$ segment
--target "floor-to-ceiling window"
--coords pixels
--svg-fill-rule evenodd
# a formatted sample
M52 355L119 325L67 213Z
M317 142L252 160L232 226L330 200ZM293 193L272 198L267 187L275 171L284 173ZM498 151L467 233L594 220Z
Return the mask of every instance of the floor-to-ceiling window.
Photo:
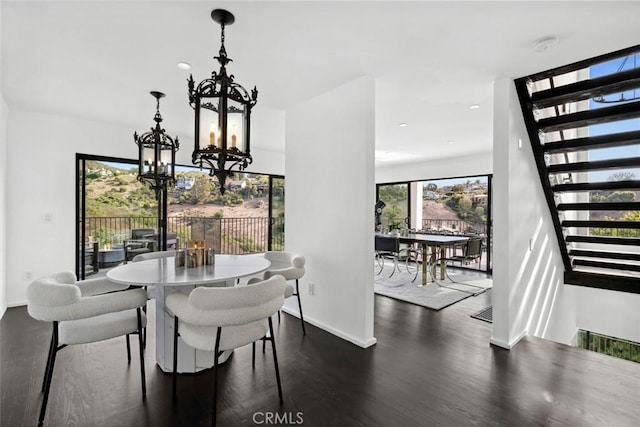
M271 219L271 223L269 239L269 250L284 250L285 222L285 182L284 177L278 176L272 176L270 182L270 205L269 218Z
M409 229L420 232L443 234L459 234L482 237L482 255L476 262L464 263L461 267L491 272L491 175L479 175L450 178L444 178L377 185L377 200L386 203L380 215L379 231L387 231L395 229Z
M176 166L176 184L168 189L167 244L172 247L185 246L189 240L201 240L219 253L236 254L255 253L284 248L284 177L250 173L234 173L227 181L225 195L221 194L216 179L212 179L205 170L188 166ZM155 193L148 187L137 181L137 161L78 154L77 159L77 275L81 278L128 261L136 252L131 248L156 250L157 206Z
M382 230L398 229L409 228L410 220L410 209L409 186L408 181L403 183L381 184L377 186L377 201L382 201L385 205L380 216L380 226Z
M416 228L430 233L459 234L482 237L481 255L476 262L470 262L463 265L463 267L491 272L491 175L485 175L454 178L449 178L420 181L418 186L422 193L422 203L417 204L421 209L421 221Z

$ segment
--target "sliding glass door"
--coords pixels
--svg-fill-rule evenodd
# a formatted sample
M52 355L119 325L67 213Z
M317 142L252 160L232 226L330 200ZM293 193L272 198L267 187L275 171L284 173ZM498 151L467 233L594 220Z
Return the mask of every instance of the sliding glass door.
M191 166L176 166L176 185L168 189L167 243L169 248L184 247L189 240L201 240L218 253L233 254L258 253L273 249L284 250L284 177L249 173L235 173L228 179L224 196L220 193L217 180L210 177L207 172ZM79 279L95 274L102 274L108 269L131 260L136 254L157 250L157 205L155 193L148 187L137 181L137 163L133 160L77 154L77 255L76 272Z
M491 175L481 175L452 178L445 178L396 183L380 184L376 185L377 201L385 204L380 215L379 231L387 231L397 229L411 229L418 232L434 234L452 234L476 237L482 240L481 254L476 257L468 257L470 261L460 262L457 267L480 270L491 273L492 269L491 258L492 235L491 220ZM461 246L455 256L463 256L465 249Z
M280 176L272 176L270 179L270 197L269 208L270 206L269 216L271 223L269 241L269 250L284 250L285 234L285 184L284 177Z

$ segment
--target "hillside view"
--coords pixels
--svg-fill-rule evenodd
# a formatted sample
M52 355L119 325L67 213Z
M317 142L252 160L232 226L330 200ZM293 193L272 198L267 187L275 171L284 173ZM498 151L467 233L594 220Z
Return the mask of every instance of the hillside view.
M422 229L457 230L463 231L480 228L484 230L484 224L487 220L488 188L487 179L477 179L439 180L421 182L422 190ZM382 216L383 225L391 229L404 227L405 220L408 216L407 207L408 189L406 184L396 184L392 185L380 185L379 190L379 199L386 203Z
M216 179L209 178L208 173L195 168L180 168L176 172L176 185L168 190L168 201L169 231L177 234L181 242L193 239L209 240L208 244L218 248L224 244L233 246L234 253L250 250L265 250L269 224L269 176L253 174L234 174L227 182L227 190L224 195L220 193ZM137 166L107 162L87 161L85 177L87 234L91 239L99 241L101 245L119 244L130 235L130 230L134 228L157 228L157 205L155 192L148 185L144 185L137 180ZM273 216L281 219L275 226L274 232L283 232L284 203L281 189L276 188L273 200Z
M176 179L186 178L193 180L193 184L182 188L175 186L168 191L169 213L188 213L192 216L243 217L266 216L268 212L268 177L264 175L233 177L229 191L221 195L215 182L206 173L195 170L191 172L176 171ZM154 191L137 180L137 169L134 165L128 169L116 167L106 163L87 160L86 185L86 216L91 217L132 216L156 216L156 200Z

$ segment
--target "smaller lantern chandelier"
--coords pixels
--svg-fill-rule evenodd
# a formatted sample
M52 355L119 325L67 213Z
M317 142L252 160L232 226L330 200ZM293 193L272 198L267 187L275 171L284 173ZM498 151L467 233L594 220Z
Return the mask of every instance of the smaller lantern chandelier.
M134 139L139 148L139 167L137 180L143 183L148 183L155 192L157 201L158 247L161 251L167 250L167 186L175 184L175 154L179 147L178 138L173 139L165 134L165 130L160 125L163 120L159 111L159 103L164 94L153 90L151 94L157 101L157 107L154 119L156 126L141 135L134 132Z
M216 9L211 12L212 19L221 26L221 45L218 56L214 57L220 64L219 72L212 71L211 78L201 81L196 87L192 74L188 80L189 102L195 113L195 141L192 160L195 165L210 168L209 174L218 178L221 194L225 193L225 183L228 175L234 172L231 170L237 166L239 171L244 170L253 161L250 151L250 115L252 107L256 104L258 91L255 86L250 95L244 87L234 81L234 75L227 75L226 66L231 60L227 55L224 44L225 38L225 26L233 24L235 20L234 15L225 10Z
M166 189L167 184L172 186L175 182L175 154L179 147L179 142L178 138L173 139L169 136L165 134L165 130L160 125L163 120L159 111L159 103L164 94L153 90L150 94L157 99L157 109L154 117L155 125L150 131L139 135L134 131L134 139L139 148L139 154L138 158L139 162L138 180L143 183L150 183L151 188L155 190L157 196L160 190Z

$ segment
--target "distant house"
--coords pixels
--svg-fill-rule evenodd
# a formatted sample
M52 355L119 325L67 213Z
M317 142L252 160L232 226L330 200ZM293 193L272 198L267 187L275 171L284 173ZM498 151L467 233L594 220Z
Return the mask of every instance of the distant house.
M193 187L195 183L195 179L194 178L184 177L178 177L176 181L176 188L182 189L189 190Z
M246 182L244 181L231 181L228 186L228 188L232 191L237 191L245 188L246 186Z
M113 176L113 172L104 168L100 168L98 169L87 169L87 175L98 175L102 178L105 178Z
M472 201L474 205L479 206L483 206L487 205L488 197L488 195L484 194L474 194L472 197Z
M433 191L431 191L427 190L423 192L423 196L425 199L432 200L436 200L440 199L441 196L437 193Z

